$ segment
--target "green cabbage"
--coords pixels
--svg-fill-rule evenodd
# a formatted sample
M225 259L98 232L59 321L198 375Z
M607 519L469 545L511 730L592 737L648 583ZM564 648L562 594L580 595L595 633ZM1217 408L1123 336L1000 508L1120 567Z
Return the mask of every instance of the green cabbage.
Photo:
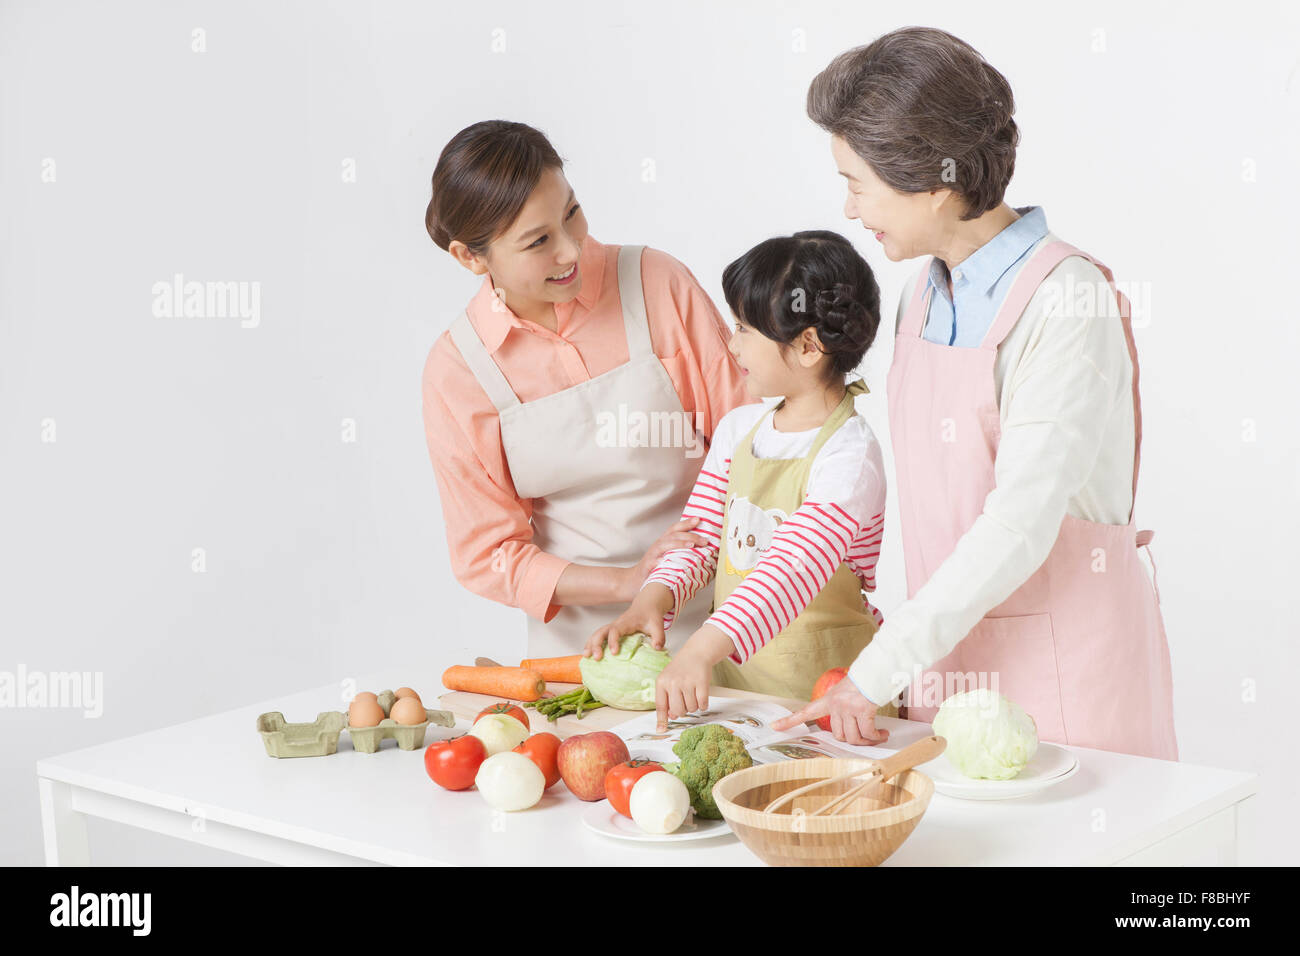
M625 710L655 710L656 678L671 660L669 653L652 649L647 634L637 633L619 639L619 653L611 655L606 647L601 660L588 657L580 658L579 665L584 684L595 698L608 706Z
M1015 777L1032 760L1038 745L1036 725L1031 715L1002 694L985 687L970 692L953 694L942 703L932 723L934 733L947 741L945 753L951 764L961 773L971 778L1003 780Z

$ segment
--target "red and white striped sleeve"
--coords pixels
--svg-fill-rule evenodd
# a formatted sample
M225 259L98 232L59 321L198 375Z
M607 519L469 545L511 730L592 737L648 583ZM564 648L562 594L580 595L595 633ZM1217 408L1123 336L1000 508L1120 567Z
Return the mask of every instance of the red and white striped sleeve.
M884 523L884 515L882 511L861 528L847 555L847 563L861 581L863 590L867 592L874 592L876 588L875 572L880 552ZM865 605L876 621L878 627L884 624L883 614L868 599L864 599Z
M665 630L670 627L682 605L693 598L698 591L712 581L716 570L720 547L725 499L731 459L729 453L718 470L710 470L707 460L699 475L682 514L683 519L694 517L700 519L692 531L708 540L704 546L675 549L665 552L644 583L661 583L672 592L675 600L674 607L664 617Z
M664 554L644 583L661 583L674 594L675 606L664 617L664 627L670 627L682 606L713 580L720 550L724 508L733 451L740 435L750 427L764 408L759 404L738 406L725 414L719 421L703 465L682 514L682 518L696 517L700 520L692 531L706 539L706 545L670 550Z
M722 630L732 638L735 649L730 659L741 665L795 619L827 583L858 537L859 523L835 502L806 502L775 529L771 543L755 566L706 622Z
M812 470L804 503L773 531L771 542L753 569L706 621L731 636L735 649L730 659L740 665L789 625L827 583L840 563L847 563L866 591L875 591L875 574L884 522L885 490L879 447L861 417L853 419L824 446ZM880 626L884 622L881 613L864 598L864 606Z

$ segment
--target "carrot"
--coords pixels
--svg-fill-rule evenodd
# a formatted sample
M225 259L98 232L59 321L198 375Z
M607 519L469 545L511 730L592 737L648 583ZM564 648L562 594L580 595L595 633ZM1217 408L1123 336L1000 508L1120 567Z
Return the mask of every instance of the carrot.
M537 671L516 667L505 667L451 666L443 673L442 682L449 690L463 691L522 701L534 701L540 699L545 688L545 680Z
M560 682L581 684L583 680L579 666L582 655L571 655L562 657L535 659L528 659L521 661L520 667L537 671L547 682Z

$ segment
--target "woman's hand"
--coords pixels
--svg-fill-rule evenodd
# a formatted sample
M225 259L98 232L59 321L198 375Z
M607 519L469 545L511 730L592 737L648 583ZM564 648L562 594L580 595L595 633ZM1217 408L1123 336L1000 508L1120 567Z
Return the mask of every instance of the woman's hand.
M663 671L659 674L656 684L657 733L666 732L668 719L682 717L691 711L702 710L708 706L713 665L731 653L733 649L732 639L724 632L707 624L696 631Z
M661 651L665 644L663 618L674 607L675 601L673 594L668 588L656 582L645 586L638 593L627 610L610 624L597 629L588 639L583 655L600 661L607 641L611 654L618 654L620 637L639 632L649 636L652 647Z
M851 680L846 677L837 683L830 692L791 716L772 722L771 726L774 730L782 731L829 714L831 722L831 731L836 739L855 745L877 745L889 739L889 730L875 726L875 715L879 707L859 692Z
M673 549L699 546L708 544L708 540L702 536L689 531L698 524L699 518L692 517L680 520L669 528L645 553L641 560L633 567L625 569L625 576L622 599L632 601L640 591L646 579L653 570L664 553Z

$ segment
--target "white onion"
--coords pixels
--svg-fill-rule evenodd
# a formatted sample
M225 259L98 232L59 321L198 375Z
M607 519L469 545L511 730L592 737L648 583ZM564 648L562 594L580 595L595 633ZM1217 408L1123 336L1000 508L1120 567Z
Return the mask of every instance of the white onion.
M475 722L469 734L477 737L482 741L489 756L511 750L527 739L530 731L516 718L507 714L486 714Z
M527 756L507 750L489 757L480 766L474 782L487 802L495 808L504 811L515 811L527 809L538 803L545 789L545 777L539 767Z
M690 809L690 795L684 783L674 775L665 771L654 771L639 778L632 788L629 800L629 808L633 819L646 833L665 834L674 832L684 822Z

